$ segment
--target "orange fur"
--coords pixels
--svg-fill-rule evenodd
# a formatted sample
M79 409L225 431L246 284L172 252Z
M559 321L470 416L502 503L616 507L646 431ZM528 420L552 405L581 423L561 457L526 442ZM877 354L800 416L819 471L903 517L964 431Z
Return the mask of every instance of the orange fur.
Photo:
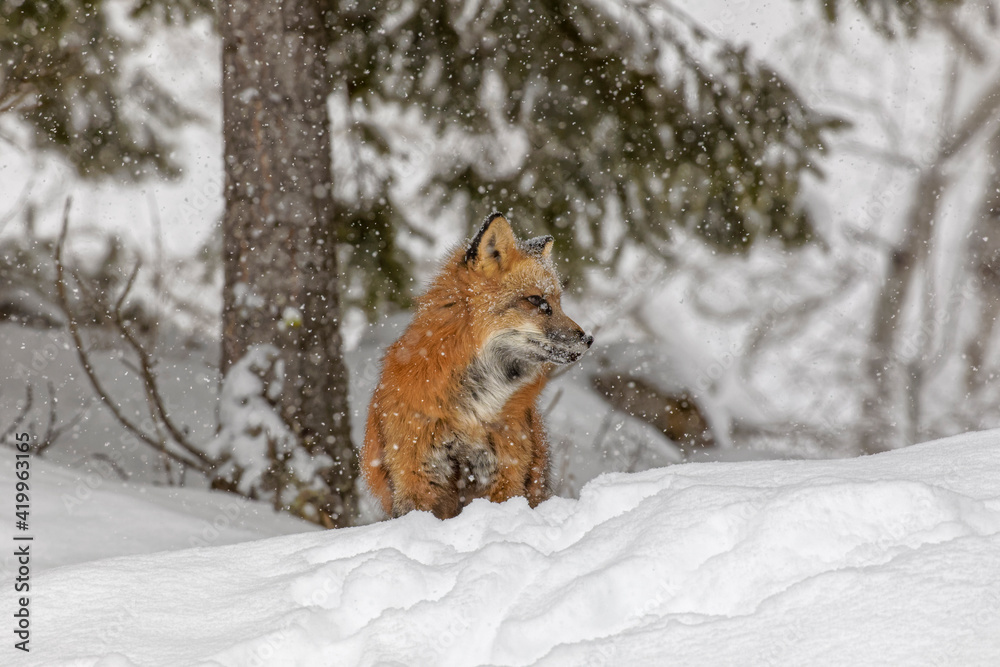
M456 248L419 301L412 324L385 354L381 379L369 407L361 469L368 486L387 514L398 516L414 509L431 511L440 518L455 516L476 496L499 503L515 496L526 496L533 507L550 496L548 448L537 402L553 364L574 361L593 340L560 310L560 285L550 258L551 238L535 239L523 245L514 238L506 219L493 215L468 249Z

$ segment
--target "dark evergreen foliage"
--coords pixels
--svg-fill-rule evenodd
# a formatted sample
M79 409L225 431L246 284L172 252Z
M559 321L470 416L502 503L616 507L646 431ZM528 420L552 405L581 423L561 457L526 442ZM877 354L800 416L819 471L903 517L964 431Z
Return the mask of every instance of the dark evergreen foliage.
M351 117L349 141L377 150L349 150L357 159L338 174L344 180L368 178L354 188L342 189L338 218L344 237L379 262L383 292L364 295L369 306L380 296L392 298L404 280L393 234L403 227L405 211L391 204L393 170L378 167L381 156L393 154L392 130L384 125L382 109L417 107L426 125L440 137L442 149L426 157L435 166L428 194L443 201L462 197L470 230L491 210L511 211L514 220L532 232L555 235L561 257L581 259L570 270L595 262L612 263L629 238L667 252L676 229L682 228L724 251L742 251L759 238L772 236L794 244L808 240L812 229L805 213L796 202L801 180L822 148L822 130L835 127L838 121L815 114L780 76L739 48L715 37L669 4L511 0L497 3L377 2L334 2L328 10L332 84L340 90ZM608 221L618 219L620 226L609 234Z
M824 132L838 122L814 113L782 77L738 46L716 37L671 2L516 0L477 2L319 0L327 28L330 87L348 117L345 136L335 139L335 151L343 150L335 180L338 204L334 212L338 238L352 246L353 300L371 309L388 300L405 304L410 295L407 251L397 235L412 228L412 201L396 197L393 185L404 177L392 163L404 151L386 123L386 108L400 115L413 110L436 139L434 149L409 155L432 175L422 191L424 211L460 203L471 232L487 212L501 208L528 231L555 235L571 274L594 263L612 264L628 238L667 253L680 228L725 252L740 252L765 236L796 244L809 240L812 226L797 201L802 176L814 168ZM151 169L171 174L169 131L192 115L140 69L119 66L130 45L114 29L105 0L0 0L0 112L16 113L35 128L38 144L61 151L83 173L140 177ZM877 28L890 34L911 32L956 10L961 0L856 0L855 5ZM213 0L134 0L125 8L143 25L178 22L213 11ZM827 19L837 21L849 2L822 2Z
M195 116L142 69L127 69L120 65L131 44L115 30L107 4L102 0L0 0L0 113L16 113L35 129L34 136L39 146L60 151L83 175L96 176L107 173L136 179L152 172L170 175L178 168L170 158L169 130ZM178 18L209 9L209 0L185 0L177 4L142 0L135 7L134 16Z

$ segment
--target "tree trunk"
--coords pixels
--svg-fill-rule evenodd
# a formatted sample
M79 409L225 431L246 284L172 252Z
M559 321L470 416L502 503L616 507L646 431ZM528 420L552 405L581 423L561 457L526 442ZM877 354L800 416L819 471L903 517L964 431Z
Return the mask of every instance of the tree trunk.
M967 363L966 376L966 387L969 395L978 395L992 380L988 362L990 351L995 342L995 333L1000 321L1000 132L990 139L990 170L987 178L984 197L977 221L968 240L969 269L979 286L980 300L976 315L975 333L968 342L965 350Z
M907 418L910 433L918 433L919 408L917 394L921 389L921 371L914 366L907 370L900 368L898 346L903 324L905 305L919 276L918 267L928 256L935 218L947 183L946 166L958 155L985 129L995 124L1000 105L1000 77L981 94L963 121L950 131L942 133L942 142L933 161L925 166L916 184L913 202L906 219L901 241L893 248L881 291L874 308L869 356L866 369L870 384L861 404L862 420L861 448L866 453L877 453L906 444L900 422ZM911 409L908 414L900 409L902 400L909 400ZM955 99L947 98L945 104L955 104Z
M325 42L321 9L315 0L258 3L247 0L223 0L220 7L220 30L223 42L223 80L224 154L226 177L224 221L224 285L222 367L224 374L253 344L273 344L280 352L284 367L284 390L278 402L279 412L310 456L327 453L335 463L315 480L309 480L315 494L311 500L322 524L344 526L352 520L355 508L355 454L351 443L345 367L341 350L338 274L332 225L331 149L326 101L329 90L325 61Z
M898 355L898 342L906 304L916 278L918 266L926 259L940 198L944 185L943 166L940 161L927 168L917 181L914 197L901 240L892 250L887 270L874 311L867 374L871 383L862 405L862 448L865 453L871 454L892 449L904 444L900 421L906 413L900 410L900 403L907 398L907 376L900 367ZM915 415L909 413L909 419L916 419Z

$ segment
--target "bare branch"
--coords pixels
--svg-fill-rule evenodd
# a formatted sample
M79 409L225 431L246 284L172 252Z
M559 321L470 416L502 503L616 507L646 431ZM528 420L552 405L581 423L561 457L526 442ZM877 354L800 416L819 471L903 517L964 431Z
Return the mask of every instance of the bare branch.
M956 59L961 52L972 62L977 65L982 65L986 60L986 53L984 48L969 30L957 22L953 16L940 16L939 26L951 37L950 41L956 52Z
M563 395L563 390L560 386L546 408L543 412L543 417L548 417L549 415L554 409Z
M12 207L2 216L0 216L0 231L24 209L37 178L37 171L25 184Z
M208 467L214 467L216 462L192 443L170 417L158 387L158 382L153 371L153 361L148 352L135 337L125 322L121 312L121 308L133 286L141 262L137 261L121 295L115 304L112 316L114 323L139 360L139 372L144 385L151 408L158 421L163 424L172 439L181 447Z
M848 141L842 141L838 146L844 150L849 151L872 160L881 162L889 166L907 169L917 169L919 165L917 161L907 156L863 141L850 140Z
M980 98L971 112L951 136L950 140L943 144L940 153L940 161L943 162L962 150L977 133L997 120L998 116L997 112L1000 108L1000 77L998 77Z
M122 292L114 305L114 309L113 313L116 317L120 317L121 309L133 286L141 266L141 260L137 260L127 280Z
M0 443L4 443L11 434L15 432L28 415L32 407L33 399L33 392L31 384L27 382L25 391L26 391L25 403L20 412L9 427L5 430L0 438Z
M111 457L101 452L96 452L91 455L92 457L105 462L116 472L122 481L128 481L129 476Z
M35 451L37 455L41 456L48 449L57 442L62 435L76 426L88 413L93 401L89 399L84 403L83 407L74 414L66 423L59 427L53 428L56 418L56 401L53 384L49 381L48 386L50 401L50 406L49 421L45 435L36 447Z
M595 437L592 447L593 451L600 452L600 448L603 444L611 425L612 420L616 409L612 406L607 412Z
M162 300L165 291L164 282L165 266L164 255L162 224L154 191L150 190L147 197L149 208L150 218L154 233L154 267L152 283L152 289L158 301ZM152 350L155 355L159 338L159 322L160 308L158 303L158 308L152 320Z
M123 469L109 456L101 452L95 452L86 455L75 461L72 466L76 467L81 466L86 459L93 458L105 462L118 476L123 481L127 481L129 477L128 473Z
M68 327L78 358L91 387L101 402L124 428L150 447L202 472L209 472L212 466L200 460L191 460L169 449L164 441L155 438L124 415L105 388L96 373L84 345L78 323L70 305L67 294L66 271L63 260L63 252L68 231L69 217L73 197L69 197L66 202L60 234L58 238L55 250L56 280L56 292L59 305L66 315ZM203 453L201 458L207 458Z
M48 404L49 407L46 426L41 443L36 449L36 453L39 453L50 446L53 440L53 432L56 421L56 400L54 386L50 379L46 384L49 399Z

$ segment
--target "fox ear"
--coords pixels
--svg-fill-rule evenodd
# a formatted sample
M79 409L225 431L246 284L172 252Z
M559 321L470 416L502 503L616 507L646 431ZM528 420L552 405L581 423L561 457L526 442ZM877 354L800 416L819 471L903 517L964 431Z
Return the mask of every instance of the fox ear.
M516 243L511 227L505 218L500 213L494 213L487 219L467 250L465 256L465 263L470 269L481 273L488 277L509 268Z
M546 236L536 237L523 242L523 248L526 253L534 257L542 259L547 259L551 256L551 252L554 242L553 236Z

